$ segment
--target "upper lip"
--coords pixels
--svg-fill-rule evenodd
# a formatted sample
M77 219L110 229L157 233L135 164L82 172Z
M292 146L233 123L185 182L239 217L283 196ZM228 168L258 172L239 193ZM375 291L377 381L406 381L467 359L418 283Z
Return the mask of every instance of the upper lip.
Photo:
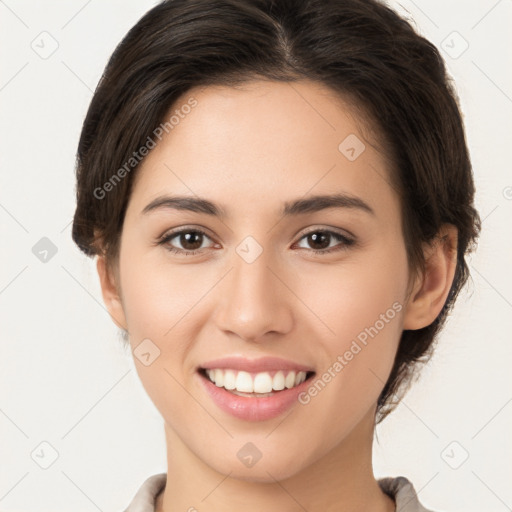
M199 368L208 369L224 368L257 373L260 372L270 371L289 370L310 372L314 372L313 368L285 359L274 357L263 357L254 359L250 359L238 356L232 356L213 360L202 364Z

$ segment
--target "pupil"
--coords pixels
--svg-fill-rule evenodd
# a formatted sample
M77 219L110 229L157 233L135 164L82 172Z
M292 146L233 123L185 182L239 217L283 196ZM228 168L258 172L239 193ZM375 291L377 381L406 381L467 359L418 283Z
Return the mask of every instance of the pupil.
M184 248L190 250L194 250L200 248L202 241L201 239L202 233L192 232L190 233L181 234L181 238L180 242ZM194 242L194 238L196 238L195 244ZM189 246L192 245L192 247Z
M320 232L320 234L315 233L308 236L311 238L309 239L314 241L314 243L318 243L321 239L320 245L322 246L320 247L316 247L316 249L321 249L325 248L329 246L329 234Z

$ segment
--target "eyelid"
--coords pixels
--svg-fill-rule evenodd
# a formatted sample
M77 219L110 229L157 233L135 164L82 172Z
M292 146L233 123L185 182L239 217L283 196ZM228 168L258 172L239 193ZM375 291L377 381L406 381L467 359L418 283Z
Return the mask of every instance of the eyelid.
M311 233L320 232L325 232L334 233L343 237L347 239L355 240L356 237L349 231L334 227L322 225L315 226L309 227L304 231L299 232L298 236L301 238Z
M199 226L182 226L177 228L166 231L158 237L157 236L156 245L166 243L170 239L183 233L195 232L203 235L208 238L215 243L214 238L209 234L207 229Z
M170 236L179 234L183 232L198 232L202 233L212 239L213 238L208 229L202 226L196 225L186 225L164 231L162 235L158 236L157 239L159 241Z
M335 229L317 228L313 228L302 234L294 245L298 244L305 239L311 234L316 233L322 233L327 234L332 239L337 239L337 243L332 247L321 249L301 248L315 257L326 257L331 254L336 253L340 253L358 245L355 237L344 234Z

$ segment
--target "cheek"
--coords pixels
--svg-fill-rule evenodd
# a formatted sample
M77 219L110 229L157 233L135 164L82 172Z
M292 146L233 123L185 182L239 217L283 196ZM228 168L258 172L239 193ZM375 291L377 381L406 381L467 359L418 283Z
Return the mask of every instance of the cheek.
M372 257L355 260L336 268L319 266L316 272L303 282L299 292L321 322L311 317L317 326L318 353L322 353L322 371L317 375L303 400L311 409L310 421L331 425L335 436L339 434L344 425L348 427L361 418L376 401L390 373L402 331L403 301L407 276L406 257L403 251L384 249Z
M364 338L365 330L377 324L380 336L393 342L401 331L401 315L407 278L407 269L405 251L384 247L380 250L375 250L358 256L354 255L342 262L299 269L294 282L294 289L313 313L306 316L312 319L316 317L321 329L322 339L334 350L341 350L362 333L360 339Z
M209 272L209 282L198 278L197 270L193 271L193 265L172 265L167 262L155 262L143 254L138 258L136 251L132 251L129 257L121 258L121 267L123 302L130 338L131 347L134 352L134 363L142 384L150 398L169 424L175 424L176 418L187 417L191 406L189 396L184 390L181 383L185 381L187 355L191 348L190 340L196 339L195 329L199 328L196 312L201 298L213 285L213 274ZM158 348L154 349L158 355L147 365L137 358L137 346L144 340L149 340Z
M163 343L175 337L182 325L189 325L189 315L201 298L215 283L213 272L206 273L203 279L198 277L198 272L193 265L178 265L160 261L156 263L149 258L139 258L132 257L124 261L124 267L121 268L122 276L123 303L129 330L133 335L147 337L154 337Z

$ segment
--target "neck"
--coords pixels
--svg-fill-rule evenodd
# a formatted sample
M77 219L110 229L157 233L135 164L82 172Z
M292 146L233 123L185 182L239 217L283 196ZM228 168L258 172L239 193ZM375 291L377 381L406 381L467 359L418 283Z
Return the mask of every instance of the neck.
M192 453L171 428L165 424L168 469L165 490L157 497L156 512L196 511L206 512L229 512L239 510L254 512L265 510L271 512L290 512L300 510L311 512L395 512L395 502L381 490L373 475L371 459L374 428L374 411L370 410L365 417L342 442L312 464L281 481L257 482L229 477L216 471Z

